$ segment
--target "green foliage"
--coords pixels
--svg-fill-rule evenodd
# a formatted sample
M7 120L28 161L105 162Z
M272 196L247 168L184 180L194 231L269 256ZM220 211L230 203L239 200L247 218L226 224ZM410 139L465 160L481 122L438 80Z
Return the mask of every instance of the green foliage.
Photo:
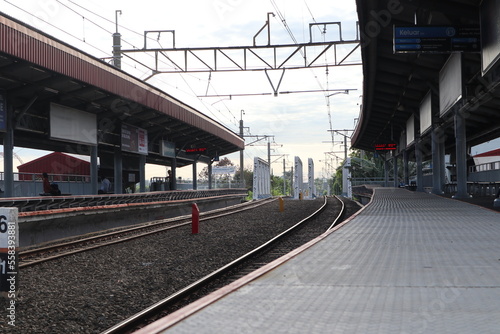
M252 201L253 199L253 193L252 191L248 191L248 194L246 198L244 199L247 201Z
M251 189L253 189L253 173L251 170L247 169L244 168L243 173L244 178L245 182L245 187L250 190ZM238 168L234 176L234 182L242 184L241 183L241 172L239 168Z
M271 177L271 195L274 196L282 196L283 194L283 178L273 175Z
M360 150L355 150L351 153L352 177L355 178L373 178L384 177L384 158L376 158L373 152L368 152Z
M338 168L337 169L334 177L331 181L331 184L332 194L339 195L342 193L343 182L342 181L342 168L340 167Z
M320 197L321 196L326 196L328 193L328 181L330 180L319 179L321 178L316 178L314 182L315 184L316 192L316 196Z

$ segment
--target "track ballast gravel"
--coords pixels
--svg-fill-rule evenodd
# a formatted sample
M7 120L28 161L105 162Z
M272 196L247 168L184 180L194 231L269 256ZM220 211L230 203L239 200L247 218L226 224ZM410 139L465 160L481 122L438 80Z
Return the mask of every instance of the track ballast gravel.
M1 299L0 332L31 333L98 333L177 291L258 246L317 210L323 203L322 198L311 201L301 201L285 200L285 212L279 212L277 201L262 206L256 209L200 223L200 234L192 235L190 226L120 244L109 246L22 269L19 276L20 291L16 306L16 327L7 326L6 300Z

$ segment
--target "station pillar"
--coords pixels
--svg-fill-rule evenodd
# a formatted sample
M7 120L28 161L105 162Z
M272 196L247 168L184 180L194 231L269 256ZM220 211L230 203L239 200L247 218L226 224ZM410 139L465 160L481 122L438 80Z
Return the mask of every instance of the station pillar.
M393 166L394 174L394 187L397 188L399 187L398 169L398 156L395 154L394 153L393 162L394 168Z
M389 165L389 161L387 158L386 154L384 154L384 187L389 187L389 170L390 166Z
M207 168L208 166L208 189L213 189L212 184L212 161L208 164Z
M4 197L14 197L14 186L13 163L14 137L13 114L13 108L8 104L7 95L3 89L0 93L0 102L4 111L6 114L6 130L3 141L4 151Z
M467 158L466 149L466 127L465 118L462 112L458 110L455 114L455 126L456 148L456 162L457 184L457 192L454 196L454 198L468 198L470 197L467 191Z
M177 162L176 158L173 158L172 160L171 173L172 180L170 182L171 186L171 190L177 190L177 179L176 174Z
M404 175L404 183L405 185L409 185L409 156L408 151L406 148L403 152L403 157Z
M422 144L422 143L419 136L416 140L415 149L415 153L417 169L417 181L416 179L417 187L416 191L424 191L423 181L423 169Z
M440 141L438 145L439 150L440 166L440 172L441 184L444 185L447 183L446 168L446 158L445 141L443 136Z
M197 163L198 162L194 161L193 165L192 169L193 167L193 190L197 190Z
M439 128L435 127L432 131L432 170L433 174L432 179L433 186L432 191L435 194L439 195L443 194L442 185L443 185L442 180L441 174L442 170L441 165L442 160L440 156L440 141L442 141L442 135L440 130L439 132Z
M144 192L146 191L146 173L145 169L146 165L146 156L144 155L140 155L139 168L139 192L143 193Z
M90 149L90 171L91 193L93 194L97 194L98 192L98 182L99 184L98 177L98 147L96 146L91 146Z
M120 147L116 147L118 148L115 148L114 161L114 193L117 194L122 194L123 185L122 180L123 170L122 172L123 167L122 158L122 152Z

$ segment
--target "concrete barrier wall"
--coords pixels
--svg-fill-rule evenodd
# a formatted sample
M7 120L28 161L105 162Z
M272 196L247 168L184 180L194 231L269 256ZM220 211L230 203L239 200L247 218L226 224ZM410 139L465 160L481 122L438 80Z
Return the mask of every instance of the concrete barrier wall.
M500 170L488 170L490 171L474 172L469 174L468 181L473 182L500 182Z
M93 207L55 210L40 212L19 213L20 247L24 247L56 240L109 229L119 227L130 226L154 220L176 217L184 215L191 215L191 203L197 203L201 213L211 210L241 203L245 196L241 195L228 195L215 198L205 198L132 205L118 205L103 207Z

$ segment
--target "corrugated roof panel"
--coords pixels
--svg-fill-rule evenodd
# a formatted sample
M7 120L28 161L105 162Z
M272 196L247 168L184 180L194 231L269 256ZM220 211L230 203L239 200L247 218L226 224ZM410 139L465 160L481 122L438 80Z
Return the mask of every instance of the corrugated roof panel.
M204 130L210 131L213 135L217 135L235 145L239 147L243 147L243 142L238 136L215 121L187 106L155 88L123 72L118 70L99 60L69 46L44 35L5 17L0 17L0 31L2 38L2 51L58 73L65 75L141 104Z

